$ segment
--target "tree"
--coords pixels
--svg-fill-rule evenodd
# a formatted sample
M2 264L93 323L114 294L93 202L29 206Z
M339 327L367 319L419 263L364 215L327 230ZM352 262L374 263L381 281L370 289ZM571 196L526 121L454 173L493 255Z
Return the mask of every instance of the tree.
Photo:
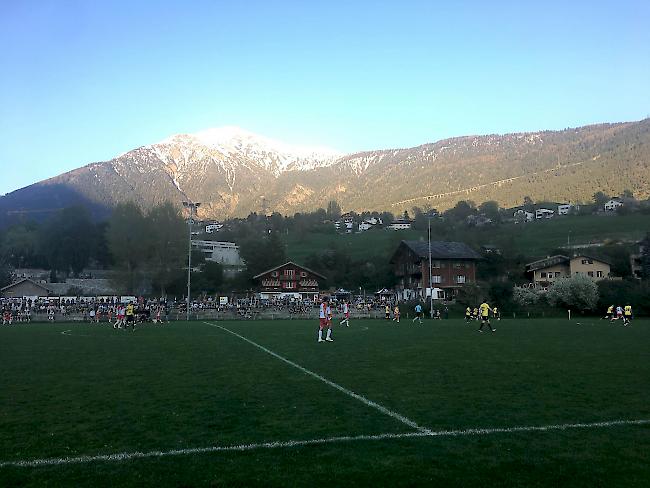
M12 283L12 275L10 266L8 262L4 259L0 257L0 288L7 286Z
M610 198L608 195L601 191L597 191L599 192L594 193L593 198L594 201L599 210L603 210L602 209L604 205Z
M246 277L250 280L254 276L270 268L283 264L287 261L284 246L277 233L272 233L262 237L254 237L243 240L239 243L240 247L240 255L246 264Z
M495 201L486 201L481 204L478 208L479 213L481 213L492 220L493 222L497 222L500 220L499 207L498 203Z
M525 196L523 200L523 207L525 211L532 212L534 209L534 203L533 199L529 196Z
M64 209L44 226L41 233L41 243L42 251L48 262L49 269L66 274L71 271L76 276L87 266L93 251L95 228L88 211L85 207L70 207Z
M149 247L149 235L147 231L147 222L140 208L133 201L116 205L109 222L107 238L109 251L113 259L115 272L114 276L115 280L127 294L133 294L141 284L145 274Z
M13 226L6 230L0 242L0 255L11 265L16 268L29 267L39 268L47 266L47 261L42 252L43 247L41 243L42 234L38 225L32 221L26 223Z
M464 221L467 217L476 213L476 210L474 202L461 200L454 207L450 209L445 212L445 217L453 221L460 222Z
M627 199L634 199L634 195L632 191L628 189L625 189L622 194L622 198L623 197Z
M187 251L187 244L186 225L179 212L171 203L167 202L151 209L147 215L148 241L149 246L147 263L153 284L160 290L161 296L165 296L166 288L176 280L183 272L183 266Z
M650 280L650 232L647 232L645 238L640 242L641 250L641 270L642 278L646 280Z
M341 216L341 208L336 200L332 200L328 202L327 211L327 218L330 220L338 220Z
M208 261L202 266L200 273L193 273L191 286L193 293L214 293L218 292L223 283L224 274L223 273L223 267L220 263Z
M546 295L548 301L551 306L558 306L568 308L573 308L582 311L595 310L599 296L598 287L594 281L583 275L575 275L570 277L559 279L550 286Z

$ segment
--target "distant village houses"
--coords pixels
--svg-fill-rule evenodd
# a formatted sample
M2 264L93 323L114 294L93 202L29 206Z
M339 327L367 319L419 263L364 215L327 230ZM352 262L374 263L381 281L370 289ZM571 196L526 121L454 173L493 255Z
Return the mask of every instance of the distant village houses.
M603 207L605 212L611 212L616 211L616 210L624 205L622 201L620 199L614 198L606 202Z
M401 218L395 220L385 228L392 230L406 230L411 229L412 225L412 221L408 219Z

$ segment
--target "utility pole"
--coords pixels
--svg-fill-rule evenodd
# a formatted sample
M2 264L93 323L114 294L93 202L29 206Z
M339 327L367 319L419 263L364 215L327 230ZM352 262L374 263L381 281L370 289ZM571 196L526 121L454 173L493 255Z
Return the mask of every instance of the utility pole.
M192 228L194 211L197 210L200 205L199 202L194 203L186 201L183 201L183 206L189 209L188 232L188 263L187 286L186 316L186 320L190 321L190 310L191 302L190 298L191 294L191 272L192 232Z
M429 281L430 303L430 318L433 318L433 300L432 277L432 263L431 240L431 215L429 212L428 217L428 247L429 269Z

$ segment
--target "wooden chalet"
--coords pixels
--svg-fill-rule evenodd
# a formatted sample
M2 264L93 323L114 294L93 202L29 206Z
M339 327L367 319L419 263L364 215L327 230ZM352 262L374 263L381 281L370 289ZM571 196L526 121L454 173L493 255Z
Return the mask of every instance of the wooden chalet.
M315 299L319 293L319 281L324 281L326 278L322 275L305 267L291 261L263 272L253 277L259 282L260 296L261 299L279 298L290 297L306 299Z
M460 242L431 241L431 283L433 288L438 288L444 291L445 298L450 299L456 295L459 289L467 284L476 283L476 272L477 262L483 259L480 255L465 244ZM396 288L399 294L411 298L424 298L429 287L429 247L427 241L401 241L390 261L398 281Z

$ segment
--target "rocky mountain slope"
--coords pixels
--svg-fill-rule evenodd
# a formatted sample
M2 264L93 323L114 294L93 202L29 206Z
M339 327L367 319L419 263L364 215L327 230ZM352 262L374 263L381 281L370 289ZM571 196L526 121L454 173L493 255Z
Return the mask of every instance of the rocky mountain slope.
M189 200L202 202L200 216L208 218L245 215L263 208L287 214L324 207L330 199L336 199L344 210L390 210L396 213L417 206L445 209L464 199L477 202L495 200L504 205L518 205L526 195L536 200L587 201L599 190L615 195L628 188L641 198L650 196L650 118L639 122L595 125L559 131L498 135L458 137L412 148L383 150L344 155L326 149L294 147L231 127L173 136L159 143L140 147L109 161L94 163L8 194L0 199L0 219L7 221L18 216L39 215L76 203L88 205L99 215L106 213L118 202L133 200L145 207L167 200L174 202Z

